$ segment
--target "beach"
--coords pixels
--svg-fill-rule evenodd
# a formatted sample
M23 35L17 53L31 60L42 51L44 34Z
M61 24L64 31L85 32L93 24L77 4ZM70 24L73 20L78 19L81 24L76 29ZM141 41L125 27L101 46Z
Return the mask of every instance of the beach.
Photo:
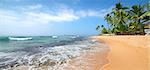
M0 61L0 70L150 70L150 19L149 21L150 15L150 2L147 0L108 0L110 1L104 0L0 0Z
M82 53L82 55L81 56L70 61L67 67L64 68L64 70L101 70L104 65L108 63L108 61L107 56L109 51L110 51L108 46L105 44L100 42L99 46L92 46L92 50Z
M150 45L149 40L150 42L150 36L93 36L87 39L83 39L80 41L81 38L77 39L76 41L71 44L67 44L59 46L51 47L43 47L45 46L37 47L32 47L29 49L35 50L36 52L25 53L26 49L24 48L23 50L19 50L16 52L13 51L13 53L8 55L10 56L11 54L11 58L18 55L19 56L14 58L18 60L7 62L8 64L4 66L6 67L1 66L2 69L8 68L14 70L21 70L36 69L49 70L47 69L54 70L150 70ZM25 56L21 56L21 54L25 54ZM37 51L39 48L42 51ZM21 64L20 62L21 60Z
M148 36L97 36L92 38L100 42L101 44L98 46L94 46L92 51L88 51L88 52L82 54L82 56L79 56L79 57L72 60L69 63L63 70L150 70L149 65L150 67L150 45L149 40L150 42L150 37Z
M100 41L102 41L106 43L110 48L110 51L107 57L107 58L109 61L109 63L104 65L102 69L103 70L150 70L150 36L96 36L98 37L93 37ZM97 70L99 70L98 68Z
M107 45L109 46L109 51L107 47L107 51L103 49L103 51L98 49L102 48L100 47L102 46L96 47L98 51L92 52L88 53L90 52L85 53L88 55L82 56L81 55L80 60L73 60L71 63L72 66L74 66L74 69L70 67L67 67L69 68L64 70L150 70L150 42L150 36L94 36L96 37L91 37L93 38L100 42L104 44L107 44L104 47ZM91 55L92 54L94 55Z

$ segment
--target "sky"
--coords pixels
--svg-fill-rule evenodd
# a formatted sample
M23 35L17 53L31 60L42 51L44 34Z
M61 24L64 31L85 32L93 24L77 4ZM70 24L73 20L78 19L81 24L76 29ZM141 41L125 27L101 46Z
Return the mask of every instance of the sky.
M96 31L96 26L99 25L103 25L107 27L108 25L106 21L104 20L104 16L112 10L116 3L120 2L125 6L131 6L137 4L143 4L148 3L148 0L0 0L0 36L8 36L12 35L19 36L40 36L59 35L97 35L101 32Z

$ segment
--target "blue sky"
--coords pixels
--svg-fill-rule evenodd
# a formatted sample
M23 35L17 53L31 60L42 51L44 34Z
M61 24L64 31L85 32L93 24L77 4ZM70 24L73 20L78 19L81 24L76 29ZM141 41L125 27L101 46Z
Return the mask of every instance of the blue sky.
M76 34L81 35L98 35L96 34L100 33L95 30L96 26L100 24L101 25L107 26L107 22L104 20L104 16L111 11L112 7L114 7L115 4L119 2L122 2L123 5L128 6L134 5L137 4L143 4L148 3L148 0L0 0L0 35L38 35L42 36L49 35L72 35Z

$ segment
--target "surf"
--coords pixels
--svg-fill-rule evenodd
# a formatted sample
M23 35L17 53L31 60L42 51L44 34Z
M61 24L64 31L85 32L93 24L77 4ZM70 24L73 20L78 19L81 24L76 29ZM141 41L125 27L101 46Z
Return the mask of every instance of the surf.
M21 41L28 40L32 40L32 37L8 37L9 40Z

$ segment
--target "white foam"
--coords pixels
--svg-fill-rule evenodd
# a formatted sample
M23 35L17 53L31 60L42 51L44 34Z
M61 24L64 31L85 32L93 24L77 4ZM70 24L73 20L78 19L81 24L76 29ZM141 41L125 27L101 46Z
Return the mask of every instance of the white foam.
M21 40L19 41L28 40L32 40L32 38L31 37L25 38L21 38L13 37L9 37L9 40Z
M40 67L37 65L43 64L41 65L47 64L51 65L49 67L49 69L59 68L62 69L62 67L68 63L72 58L75 58L81 55L81 51L82 52L87 49L91 48L92 45L96 45L92 43L94 42L92 41L81 41L72 45L57 46L53 47L48 47L44 49L40 49L43 51L41 53L37 53L33 55L29 55L27 54L20 56L22 55L18 55L20 57L15 56L18 61L17 61L19 65L24 65L22 64L29 66L33 66L33 67L35 66ZM12 57L11 55L10 57ZM49 63L53 63L51 64ZM53 64L54 63L54 66Z
M52 36L52 38L56 39L57 38L59 37L57 36Z

